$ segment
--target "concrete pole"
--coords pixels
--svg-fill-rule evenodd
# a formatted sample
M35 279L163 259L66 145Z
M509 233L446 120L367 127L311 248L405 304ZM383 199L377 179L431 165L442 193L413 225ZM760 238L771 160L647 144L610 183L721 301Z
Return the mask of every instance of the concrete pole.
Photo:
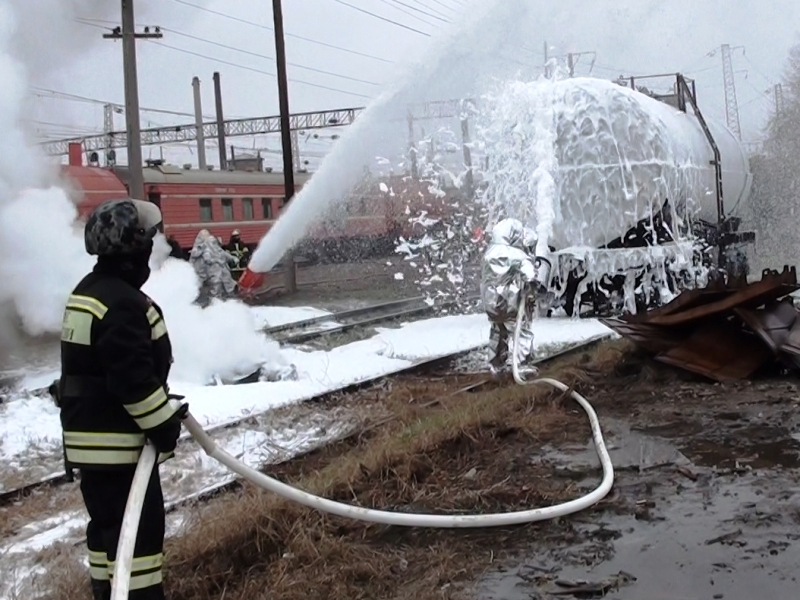
M466 196L468 200L472 200L474 196L474 183L473 168L470 148L469 146L470 142L469 123L468 118L463 118L461 121L462 141L464 161L467 169L466 176L465 175Z
M200 82L199 77L195 76L192 81L194 101L195 118L196 126L196 137L198 156L198 164L200 170L207 170L205 147L205 141L203 124L202 103L200 89Z
M214 72L213 76L215 96L216 114L220 166L220 170L227 170L227 163L225 139L224 118L222 103L222 98L220 76L220 72Z
M122 12L122 34L124 73L128 162L130 174L129 187L129 195L135 199L144 200L144 187L142 165L140 118L136 56L136 45L134 11L133 0L121 0Z

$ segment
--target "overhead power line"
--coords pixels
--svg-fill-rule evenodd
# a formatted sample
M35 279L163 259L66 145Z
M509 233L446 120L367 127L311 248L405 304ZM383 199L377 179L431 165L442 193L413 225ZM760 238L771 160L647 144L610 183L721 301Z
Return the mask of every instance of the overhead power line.
M215 41L202 37L165 27L161 27L162 31L171 33L180 36L210 44L215 46L271 61L275 61L275 57L254 52ZM309 66L296 63L288 62L290 66L357 82L375 86L378 86L382 84L371 81L353 77ZM111 21L104 21L92 19L78 19L78 22L86 25L108 29L89 21L94 21L108 23L115 23Z
M448 20L430 12L423 10L399 0L391 0L395 4L400 5L430 17L449 24L452 22Z
M450 16L440 10L433 7L425 3L420 0L412 0L412 1L441 16L447 18ZM451 11L456 11L453 8L439 2L439 4L447 8Z
M150 43L170 49L198 57L257 73L273 77L277 76L275 73L224 60L211 56L158 42L150 41ZM290 80L294 83L306 85L317 88L369 99L371 96L324 85L293 78Z
M392 9L400 12L424 24L432 27L436 27L436 25L416 14L404 8L401 8L397 3L393 3L395 0L378 0Z
M286 36L322 46L334 49L383 62L389 64L394 64L394 61L383 58L370 54L361 52L347 48L291 33L285 32ZM174 2L238 22L263 29L273 31L272 27L257 23L225 13L207 8L184 0L173 0Z
M274 61L275 57L257 53L210 40L168 28L162 26L162 30L168 32L181 36L205 42L220 47L245 54L272 61ZM374 86L378 86L382 84L333 72L292 62L287 62L288 65L298 68L318 73L332 76L352 81Z
M102 105L109 104L123 108L125 107L123 103L99 99L43 88L33 87L34 95L38 97L46 98L59 99ZM165 114L180 116L194 117L194 113L152 108L140 107L140 111L145 112ZM204 118L213 119L216 117L207 115Z
M220 59L215 57L152 40L146 40L152 44L198 57L246 70L266 75L272 77L278 77L275 73ZM371 98L371 96L349 91L299 79L291 78L292 82L318 88L364 98ZM84 21L77 21L85 25L96 27L103 29L110 29L107 27ZM261 57L265 56L238 49L241 51ZM229 49L238 50L230 46Z
M377 14L366 10L342 0L335 0L333 1L378 19L392 24L427 37L431 37L431 34L417 29L399 22Z

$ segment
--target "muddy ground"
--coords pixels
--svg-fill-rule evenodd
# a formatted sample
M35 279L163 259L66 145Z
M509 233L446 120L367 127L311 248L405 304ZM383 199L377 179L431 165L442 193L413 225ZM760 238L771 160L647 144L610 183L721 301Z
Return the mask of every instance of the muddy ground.
M172 598L272 598L513 600L554 598L699 599L797 598L795 573L800 557L800 504L798 474L800 443L795 438L800 390L797 379L774 379L731 385L714 384L655 363L618 341L546 364L545 371L582 391L597 409L616 470L613 492L593 508L558 520L500 529L440 530L388 527L324 516L248 486L198 506L192 522L168 544L167 584ZM507 376L466 391L464 387L486 380L485 375L444 372L403 376L364 392L395 417L389 422L376 422L359 434L268 471L272 475L307 490L351 504L402 512L461 514L503 512L556 504L577 497L599 484L600 471L583 410L560 394L519 388Z
M300 560L263 564L267 577L254 580L270 587L280 572L285 580L280 597L296 597L359 598L468 598L477 600L576 597L695 599L796 598L795 570L800 558L800 507L797 481L800 444L793 436L800 393L796 381L776 379L722 386L656 364L617 341L626 351L609 362L615 347L547 367L578 387L598 409L617 473L613 492L598 507L559 521L497 530L459 531L426 531L357 524L303 514L311 537L328 550L308 564L302 558L305 543L289 538ZM361 477L331 495L344 501L408 512L484 513L517 510L560 502L577 496L599 484L599 470L583 412L570 400L559 400L548 394L533 404L506 379L497 388L460 394L458 403L504 402L509 406L468 423L453 433L373 472L366 466ZM288 467L281 475L296 481L364 448L362 444L338 447ZM239 590L253 592L252 582L246 579ZM449 404L446 415L462 409ZM430 412L416 422L428 422ZM309 574L321 568L323 577Z
M707 599L797 598L796 572L800 559L800 523L798 409L800 398L797 379L771 379L727 385L716 384L661 366L635 354L626 356L612 373L591 373L592 379L580 388L598 410L617 472L613 492L597 509L577 515L552 532L552 527L535 528L528 545L480 577L470 596L481 600L568 597L602 597L625 599ZM551 464L555 477L570 477L587 487L596 485L598 461L590 444L550 445L534 450L535 461Z

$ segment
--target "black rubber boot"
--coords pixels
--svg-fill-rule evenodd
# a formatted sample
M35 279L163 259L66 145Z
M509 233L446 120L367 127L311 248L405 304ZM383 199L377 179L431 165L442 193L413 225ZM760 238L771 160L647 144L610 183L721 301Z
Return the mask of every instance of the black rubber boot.
M91 583L93 598L95 600L110 600L111 596L111 583L108 581L102 581L92 580Z

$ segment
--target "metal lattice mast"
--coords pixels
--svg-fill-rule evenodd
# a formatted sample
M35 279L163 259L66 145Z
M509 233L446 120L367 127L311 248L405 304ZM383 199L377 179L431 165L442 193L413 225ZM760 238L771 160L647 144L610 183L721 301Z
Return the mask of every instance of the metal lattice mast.
M775 105L776 117L779 118L784 114L785 107L784 104L784 99L782 91L782 84L779 83L775 85L774 89Z
M123 113L122 108L114 104L108 103L104 105L104 121L103 128L105 145L104 148L105 166L110 166L112 162L111 153L113 146L112 141L114 129L114 113Z
M737 139L741 140L741 131L733 68L732 64L731 49L730 45L724 44L721 49L722 53L724 84L726 111L726 118L729 129L736 135Z

